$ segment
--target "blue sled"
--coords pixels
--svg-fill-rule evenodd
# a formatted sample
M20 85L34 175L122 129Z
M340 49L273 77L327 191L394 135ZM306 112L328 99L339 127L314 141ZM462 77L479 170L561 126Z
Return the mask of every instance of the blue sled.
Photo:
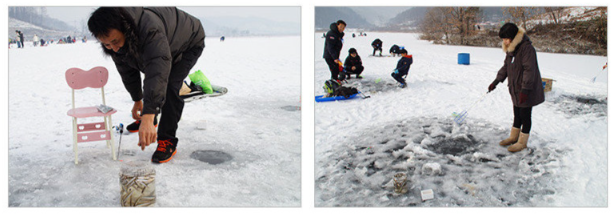
M356 96L361 93L359 91L358 93L350 95L348 98L346 98L342 96L327 97L323 97L323 95L316 96L315 99L316 102L323 102L332 101L343 100L352 99L356 97Z

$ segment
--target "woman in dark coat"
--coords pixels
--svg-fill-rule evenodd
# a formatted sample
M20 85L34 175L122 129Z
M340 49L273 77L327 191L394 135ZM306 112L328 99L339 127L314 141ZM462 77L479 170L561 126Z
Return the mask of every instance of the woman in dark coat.
M494 90L498 83L508 80L508 87L514 109L514 120L512 129L509 137L499 143L502 146L513 145L507 148L509 152L517 152L526 149L531 127L531 116L532 108L540 104L545 100L541 77L538 65L535 48L533 47L529 37L525 34L525 30L511 23L506 23L500 30L499 35L503 42L503 49L506 55L503 67L499 70L496 78L490 85L488 89L490 91Z

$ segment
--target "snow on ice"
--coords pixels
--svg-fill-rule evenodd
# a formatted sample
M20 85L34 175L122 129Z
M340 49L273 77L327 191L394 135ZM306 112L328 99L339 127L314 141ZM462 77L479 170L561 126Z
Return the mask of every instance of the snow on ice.
M503 64L504 56L502 49L459 46L436 45L418 39L418 34L370 32L368 37L345 37L341 57L342 62L352 47L357 49L365 67L362 80L350 79L347 84L367 93L371 98L315 104L315 206L566 206L607 206L607 73L600 71L608 58L596 56L541 53L537 55L542 77L554 79L553 91L546 93L546 101L533 109L532 128L528 149L513 154L497 143L507 137L513 121L512 105L505 81L479 101ZM371 42L378 37L384 42L384 55L393 44L405 47L413 56L414 62L409 72L407 88L398 88L390 75L396 66L399 57L368 57L372 53ZM315 33L315 95L324 93L322 86L331 75L322 57L324 41L321 33ZM408 194L394 194L393 176L400 172L407 174ZM469 110L465 122L460 126L453 122L452 113L464 111L477 101L477 105ZM471 65L457 65L457 53L471 53ZM434 199L422 201L420 191L433 189ZM590 82L597 75L596 83Z
M260 37L228 38L223 43L216 38L206 39L206 48L192 72L201 69L214 85L226 86L230 91L223 96L198 100L186 103L178 131L178 152L169 163L154 166L156 174L157 207L184 206L300 206L301 184L300 110L294 110L300 107L300 36L283 37ZM79 164L75 165L72 147L71 118L65 114L71 106L71 91L65 81L64 74L67 69L73 67L88 69L98 66L105 66L111 74L105 90L107 104L119 110L113 117L113 123L127 125L133 121L131 117L132 100L126 91L111 59L104 57L99 44L93 39L87 43L53 44L46 47L33 47L27 43L25 49L10 48L9 53L9 153L8 168L9 206L42 207L81 207L120 206L119 170L124 162L148 162L157 145L151 145L142 152L137 145L139 135L123 133L119 161L113 161L109 150L103 141L79 144ZM76 91L77 106L100 105L100 92L93 89Z

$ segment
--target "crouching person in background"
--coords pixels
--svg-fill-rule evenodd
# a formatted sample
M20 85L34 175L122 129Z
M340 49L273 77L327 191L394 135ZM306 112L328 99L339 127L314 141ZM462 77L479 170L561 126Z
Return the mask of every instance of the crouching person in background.
M408 54L407 50L401 48L400 52L401 56L402 56L400 60L398 61L397 66L393 73L391 75L394 79L400 83L399 87L404 88L406 87L406 83L405 78L409 71L410 67L413 62L413 58L412 55L408 55Z
M361 58L357 53L356 49L354 48L350 48L349 50L349 54L345 60L344 65L344 66L347 76L348 79L351 78L351 74L356 74L356 78L361 79L362 79L361 73L362 73L364 69Z

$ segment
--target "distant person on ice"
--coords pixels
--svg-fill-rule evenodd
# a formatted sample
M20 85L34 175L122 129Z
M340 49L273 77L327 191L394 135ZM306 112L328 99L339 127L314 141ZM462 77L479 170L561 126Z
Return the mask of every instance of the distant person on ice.
M526 149L531 127L531 116L533 107L540 104L545 100L541 77L539 69L535 50L529 38L525 33L525 29L517 27L514 23L506 23L500 29L499 36L502 40L502 46L506 55L503 67L499 70L495 80L489 85L488 90L490 92L495 89L498 83L508 80L508 89L512 100L514 116L513 126L509 137L499 143L502 146L513 145L507 148L509 152L517 152Z
M39 39L36 33L33 37L33 46L36 47L39 42Z
M152 157L151 161L155 163L164 163L170 161L175 153L178 141L176 133L185 102L178 94L184 80L201 55L204 48L204 42L205 34L200 21L196 18L174 7L162 7L148 8L136 7L132 8L122 7L101 7L93 12L88 22L89 31L101 42L102 48L105 54L111 56L122 79L124 85L134 102L132 110L132 117L136 120L135 125L139 133L139 146L143 149L157 140L158 146ZM157 134L155 124L157 114L162 112ZM144 75L145 80L141 81L141 71Z
M323 58L324 58L331 72L331 78L335 80L339 83L344 79L339 79L340 66L342 66L340 59L339 61L340 52L343 46L343 42L344 30L347 24L342 20L338 20L338 21L330 25L330 29L325 36L325 45Z
M373 54L371 55L375 56L376 51L380 50L379 51L379 55L382 56L382 52L383 42L378 38L374 40L371 45L372 45L373 49Z
M24 37L22 32L18 30L16 30L17 35L17 39L16 39L18 44L18 48L25 48L24 41Z
M348 52L349 52L349 54L345 60L344 65L348 79L351 78L351 74L356 74L356 78L361 79L362 79L361 73L362 73L364 69L361 58L357 53L356 49L354 48L350 48Z
M15 40L18 47L19 48L23 47L21 45L20 37L20 33L19 30L14 31L16 32L16 38Z
M399 87L404 88L406 87L406 82L404 78L408 74L410 67L413 62L413 58L412 55L408 55L408 54L407 50L401 48L400 53L402 56L400 60L398 61L397 66L393 73L391 75L394 79L400 83Z

